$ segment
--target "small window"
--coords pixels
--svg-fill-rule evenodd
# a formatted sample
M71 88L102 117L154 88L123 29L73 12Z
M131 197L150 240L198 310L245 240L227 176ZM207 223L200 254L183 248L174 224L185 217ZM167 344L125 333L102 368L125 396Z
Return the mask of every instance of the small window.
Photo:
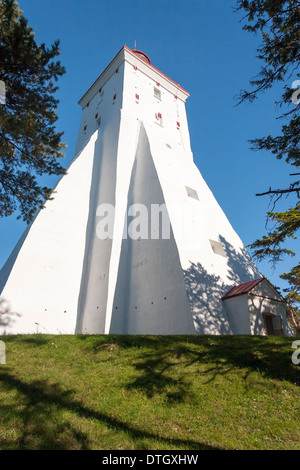
M100 127L101 123L101 116L97 118L96 122L98 127Z
M209 240L213 251L214 251L214 253L221 256L226 257L226 253L222 244L222 243L219 242L214 240Z
M154 97L160 100L161 100L161 92L158 88L154 87Z
M188 196L194 199L199 200L199 198L196 190L193 189L189 187L186 187L186 189Z
M162 126L163 125L162 114L158 112L159 113L155 113L155 115L156 123Z

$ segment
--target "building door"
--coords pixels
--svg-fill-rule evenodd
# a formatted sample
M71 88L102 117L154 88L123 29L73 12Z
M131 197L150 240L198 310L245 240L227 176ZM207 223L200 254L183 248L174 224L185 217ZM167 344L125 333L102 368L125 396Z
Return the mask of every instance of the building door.
M270 314L263 314L265 330L265 334L267 335L271 335L282 336L283 334L283 330L281 317Z
M273 327L272 316L270 315L263 315L264 319L265 331L266 335L273 335L274 333Z

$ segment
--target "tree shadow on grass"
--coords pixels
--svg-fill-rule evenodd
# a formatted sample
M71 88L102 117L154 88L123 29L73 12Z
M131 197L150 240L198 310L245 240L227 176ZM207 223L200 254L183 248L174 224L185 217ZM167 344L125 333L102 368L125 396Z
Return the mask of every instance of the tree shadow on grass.
M195 399L190 386L191 381L200 380L202 385L212 382L219 376L230 375L231 371L238 372L247 387L247 380L251 374L255 373L262 378L267 378L277 381L287 381L294 385L299 386L300 380L299 366L293 364L291 358L293 350L291 346L292 342L291 338L251 336L225 336L201 335L197 336L126 337L122 336L105 337L105 342L128 348L138 348L139 353L134 355L131 363L136 371L130 382L125 387L130 390L135 389L143 392L147 397L151 398L157 394L163 395L169 404ZM269 387L268 381L262 382L262 386Z
M194 440L173 438L166 437L142 430L107 414L92 409L73 397L75 392L71 390L62 390L60 384L50 384L45 380L26 383L4 370L0 375L0 381L7 390L14 390L21 394L20 403L15 403L10 406L2 407L3 416L2 420L7 427L21 419L22 434L20 438L9 441L0 438L0 447L7 449L37 449L41 450L62 449L76 449L87 450L89 446L89 437L66 421L60 421L59 411L67 411L79 417L96 421L118 432L125 433L133 440L154 440L167 448L176 446L194 450L222 450L221 448L213 447Z
M139 359L133 364L137 372L134 377L134 378L127 386L127 390L135 389L142 390L148 398L152 398L158 394L163 394L167 403L170 404L188 401L194 399L186 373L177 375L176 364L173 359L173 351L168 350L154 353L152 352L141 354Z
M249 375L256 372L257 376L273 379L275 387L278 381L288 381L299 386L299 367L291 363L292 339L268 337L239 336L121 336L97 336L85 338L87 353L93 352L101 355L103 351L107 352L107 344L118 346L110 350L112 357L122 349L133 349L132 354L119 355L119 361L125 360L127 366L133 366L134 372L125 386L129 390L137 389L149 398L159 395L166 399L168 405L194 400L191 384L199 381L202 387L212 384L221 376L231 380L231 371L239 375L247 388ZM13 397L13 403L8 401L0 406L0 420L2 429L12 429L11 433L0 433L0 449L89 449L91 445L88 433L82 431L76 421L81 418L96 422L120 434L126 434L137 448L148 445L148 441L157 442L166 449L176 447L194 450L211 449L213 448L194 439L174 439L140 429L131 423L125 422L115 416L104 413L90 407L75 397L75 390L64 390L59 383L51 384L45 380L28 383L9 373L9 368L0 368L0 382L5 390L17 392ZM270 381L260 381L259 387L270 387ZM14 429L20 430L16 436Z
M35 337L29 336L25 336L20 338L20 340L22 343L31 344L35 346L43 346L49 343L49 339L43 336L44 335L40 335L38 336L33 336Z

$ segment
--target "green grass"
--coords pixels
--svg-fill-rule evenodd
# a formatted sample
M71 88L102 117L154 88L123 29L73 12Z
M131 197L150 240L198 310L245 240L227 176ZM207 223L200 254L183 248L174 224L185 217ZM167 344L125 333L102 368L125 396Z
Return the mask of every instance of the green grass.
M300 404L299 387L300 365L292 365L292 339L272 337L226 336L80 336L21 335L2 337L6 345L6 365L0 365L0 449L88 449L121 450L144 449L152 450L253 449L300 449Z

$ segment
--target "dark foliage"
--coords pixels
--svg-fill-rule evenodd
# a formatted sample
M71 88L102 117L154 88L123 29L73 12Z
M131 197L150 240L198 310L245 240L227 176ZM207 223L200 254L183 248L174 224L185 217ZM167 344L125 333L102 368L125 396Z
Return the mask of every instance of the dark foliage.
M37 177L44 175L60 175L65 171L58 161L64 154L60 151L66 146L61 141L62 133L57 133L55 129L57 101L53 96L58 87L54 84L60 76L66 72L59 62L54 60L59 54L59 40L48 49L44 44L38 45L35 40L34 33L21 12L16 1L12 0L1 0L0 5L0 80L5 83L6 95L6 103L0 106L0 217L8 216L18 209L24 221L30 222L37 208L43 207L45 200L51 197L51 189L40 185Z

